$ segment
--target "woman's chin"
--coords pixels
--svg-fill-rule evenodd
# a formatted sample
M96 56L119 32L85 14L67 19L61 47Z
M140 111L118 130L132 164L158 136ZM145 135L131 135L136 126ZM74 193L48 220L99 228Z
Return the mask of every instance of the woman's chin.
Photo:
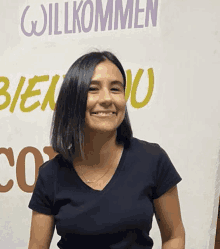
M99 127L92 127L85 129L89 132L102 133L116 133L117 129L115 128L105 126L101 126Z

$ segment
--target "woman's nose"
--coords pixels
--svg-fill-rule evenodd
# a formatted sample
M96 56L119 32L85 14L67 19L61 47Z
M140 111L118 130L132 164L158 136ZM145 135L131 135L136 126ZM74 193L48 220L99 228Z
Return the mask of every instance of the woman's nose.
M112 97L110 91L107 89L103 89L100 93L100 102L107 103L111 103L112 101Z

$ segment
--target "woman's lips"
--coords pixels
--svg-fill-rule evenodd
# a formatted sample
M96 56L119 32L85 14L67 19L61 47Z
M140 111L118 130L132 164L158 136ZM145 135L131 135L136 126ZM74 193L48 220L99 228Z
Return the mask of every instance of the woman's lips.
M116 113L114 112L95 112L91 113L91 115L99 117L107 117L116 115Z

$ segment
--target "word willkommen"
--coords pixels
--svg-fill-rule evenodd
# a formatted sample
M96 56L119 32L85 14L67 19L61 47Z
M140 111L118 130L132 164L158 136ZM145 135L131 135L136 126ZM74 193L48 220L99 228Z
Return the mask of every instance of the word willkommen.
M145 1L135 0L127 0L127 2L123 0L107 0L107 4L104 8L103 4L104 0L98 0L94 1L90 0L84 1L80 1L73 1L71 6L67 1L63 4L56 3L52 4L51 2L47 8L41 3L41 14L39 19L43 20L43 25L42 27L38 25L38 21L31 21L31 29L26 25L30 23L30 18L28 15L30 6L27 6L24 10L21 17L21 30L25 36L29 37L33 35L40 36L44 34L47 30L49 35L55 35L80 33L82 32L87 33L93 31L97 32L98 31L117 30L119 26L123 29L132 29L130 28L138 29L148 27L150 17L154 28L157 24L158 0L146 0L142 7L139 5ZM144 14L144 21L141 21L141 15Z

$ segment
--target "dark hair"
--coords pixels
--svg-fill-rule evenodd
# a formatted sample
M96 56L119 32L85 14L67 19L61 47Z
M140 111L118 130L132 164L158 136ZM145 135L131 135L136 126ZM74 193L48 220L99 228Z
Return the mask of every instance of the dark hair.
M92 52L84 55L75 61L69 69L65 77L61 86L53 116L51 131L51 145L54 151L63 155L63 156L67 161L72 162L74 156L76 151L84 158L84 132L85 116L87 101L87 95L93 73L96 66L103 61L108 60L115 64L119 69L123 77L125 89L126 77L125 72L121 64L115 55L107 51L103 52ZM117 129L117 134L116 141L120 144L124 144L124 148L129 147L132 135L132 131L126 106L125 113L125 117L122 123Z

